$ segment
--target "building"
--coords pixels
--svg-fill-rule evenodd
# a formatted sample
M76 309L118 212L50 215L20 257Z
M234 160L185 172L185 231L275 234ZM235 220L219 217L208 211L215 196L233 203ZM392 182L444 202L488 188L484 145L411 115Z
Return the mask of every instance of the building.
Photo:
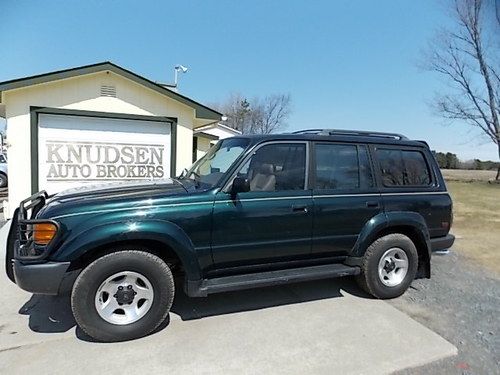
M226 125L219 123L215 123L200 127L195 129L194 133L193 142L193 162L198 159L205 155L206 153L215 142L220 139L223 139L241 134L241 132Z
M46 190L49 194L84 184L127 180L161 178L177 175L193 162L193 155L203 155L208 149L210 143L219 138L218 132L237 134L231 129L218 124L222 117L220 113L166 87L109 62L89 65L0 83L0 117L7 119L7 149L9 164L9 200L8 211L12 212L21 200L40 190Z

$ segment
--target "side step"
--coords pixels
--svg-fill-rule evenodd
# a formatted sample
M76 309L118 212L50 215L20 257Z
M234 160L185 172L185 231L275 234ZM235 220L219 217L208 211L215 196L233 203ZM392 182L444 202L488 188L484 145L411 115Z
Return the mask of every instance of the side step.
M360 274L360 267L353 267L342 264L329 264L322 265L264 272L230 276L208 279L202 281L198 291L193 294L200 296L205 296L212 293L217 293L245 289L284 284L294 282L331 278Z

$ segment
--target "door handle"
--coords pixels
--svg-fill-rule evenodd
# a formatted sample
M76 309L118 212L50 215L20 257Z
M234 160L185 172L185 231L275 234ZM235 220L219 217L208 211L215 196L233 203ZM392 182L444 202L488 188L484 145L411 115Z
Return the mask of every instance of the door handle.
M299 206L293 205L292 208L292 212L307 213L308 211L308 210L307 206Z
M375 201L367 201L366 203L366 207L372 208L376 208L379 207L379 202Z

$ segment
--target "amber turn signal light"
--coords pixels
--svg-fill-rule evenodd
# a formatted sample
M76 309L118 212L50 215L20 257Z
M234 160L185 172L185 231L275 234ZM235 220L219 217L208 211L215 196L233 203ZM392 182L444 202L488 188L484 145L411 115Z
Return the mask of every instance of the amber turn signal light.
M55 237L57 230L56 224L48 223L39 223L33 225L33 239L36 245L46 245Z

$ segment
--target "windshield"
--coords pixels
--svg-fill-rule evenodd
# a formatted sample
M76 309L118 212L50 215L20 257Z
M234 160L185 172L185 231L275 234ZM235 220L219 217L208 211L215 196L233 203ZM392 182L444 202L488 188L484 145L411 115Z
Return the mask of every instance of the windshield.
M198 187L209 188L215 186L221 179L234 162L245 150L249 143L249 139L241 138L227 138L219 142L215 145L200 159L195 162L188 170L183 173L182 178L194 179Z

